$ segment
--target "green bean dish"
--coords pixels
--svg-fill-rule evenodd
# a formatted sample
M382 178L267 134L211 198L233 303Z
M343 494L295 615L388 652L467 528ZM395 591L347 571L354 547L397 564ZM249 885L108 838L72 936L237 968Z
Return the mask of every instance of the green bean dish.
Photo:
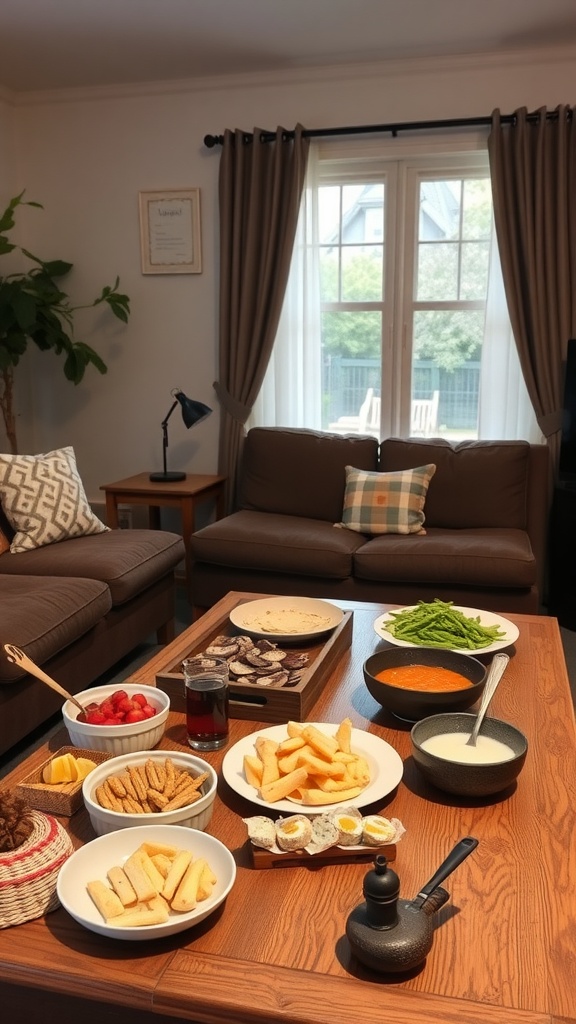
M505 638L506 634L498 625L482 626L479 616L469 617L454 607L452 602L447 602L436 599L431 602L419 601L416 607L396 612L391 612L389 620L383 624L383 629L391 634L396 640L415 645L448 649L479 650Z

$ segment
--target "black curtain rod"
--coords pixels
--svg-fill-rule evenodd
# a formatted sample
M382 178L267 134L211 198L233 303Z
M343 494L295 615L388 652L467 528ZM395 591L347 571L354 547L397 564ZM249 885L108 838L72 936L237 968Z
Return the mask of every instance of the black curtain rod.
M481 126L489 126L493 123L491 115L482 117L394 123L390 124L370 125L303 130L302 135L306 138L314 138L363 134L391 133L392 137L396 137L399 132ZM203 144L210 149L223 144L224 136L220 135L205 135ZM270 142L275 140L276 132L261 132L260 137L260 142ZM516 114L509 114L500 116L501 123L514 123L516 119ZM537 111L527 114L528 121L536 121L541 114ZM243 142L252 142L253 134L247 132L243 136ZM294 138L294 131L287 131L283 133L285 139ZM559 115L555 111L546 113L546 117L552 119Z

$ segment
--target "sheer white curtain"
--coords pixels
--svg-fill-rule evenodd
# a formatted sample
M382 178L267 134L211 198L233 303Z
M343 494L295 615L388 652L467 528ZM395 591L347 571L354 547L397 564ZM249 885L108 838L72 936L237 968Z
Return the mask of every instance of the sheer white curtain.
M282 426L321 429L322 415L321 321L317 235L318 227L317 207L318 201L318 148L312 143L310 147L306 182L301 203L300 215L290 274L274 347L260 393L255 403L247 426Z
M318 219L319 147L311 142L307 174L290 274L276 340L264 381L247 426L280 426L322 429L321 322L318 253ZM524 439L537 444L543 441L522 375L507 310L495 232L493 233L481 370L478 437L482 439Z
M495 232L493 227L480 382L478 436L482 439L523 439L535 443L545 443L544 438L539 428L523 377L509 318Z

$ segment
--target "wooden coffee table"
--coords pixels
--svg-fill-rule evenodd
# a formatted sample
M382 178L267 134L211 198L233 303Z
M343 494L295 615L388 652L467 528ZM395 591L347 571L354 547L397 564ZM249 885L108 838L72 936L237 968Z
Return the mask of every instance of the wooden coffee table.
M336 723L349 714L354 724L391 742L405 759L405 776L395 792L373 809L401 819L407 830L397 849L395 865L404 898L415 895L461 836L477 836L480 846L445 883L452 898L438 915L433 946L424 966L407 977L377 975L353 960L344 934L347 915L362 900L362 882L370 862L254 869L242 817L259 812L221 781L214 814L208 829L232 851L238 866L237 881L224 906L195 929L161 941L142 943L112 942L81 928L61 909L43 919L0 932L0 999L7 1020L24 1020L41 1012L46 1019L96 1021L148 1024L175 1019L228 1024L381 1024L392 1020L406 1024L564 1024L576 1021L575 971L576 845L576 732L573 709L557 622L549 617L510 615L521 631L506 676L495 697L492 712L515 723L530 739L527 761L514 791L483 801L446 796L425 785L409 755L409 727L390 718L372 699L362 681L362 662L379 644L371 624L387 606L344 602L341 607L354 609L354 644L331 675L309 719ZM141 683L152 681L168 657L194 643L195 631L209 622L205 616L135 675ZM162 747L185 748L184 719L172 712ZM84 811L65 820L76 846L94 837ZM49 755L46 748L39 750L4 781L13 784ZM233 719L230 743L270 723ZM233 594L223 599L227 608L252 595ZM206 755L218 769L225 751ZM50 742L52 751L67 741L66 732ZM223 603L207 615L218 617Z

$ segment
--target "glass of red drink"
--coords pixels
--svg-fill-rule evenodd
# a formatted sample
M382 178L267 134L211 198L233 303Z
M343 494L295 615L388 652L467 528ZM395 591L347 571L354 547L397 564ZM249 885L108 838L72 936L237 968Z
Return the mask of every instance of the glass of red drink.
M200 751L216 750L224 746L228 739L229 681L228 665L225 659L200 655L184 660L182 664L184 676L186 703L187 735L188 744L194 749Z

